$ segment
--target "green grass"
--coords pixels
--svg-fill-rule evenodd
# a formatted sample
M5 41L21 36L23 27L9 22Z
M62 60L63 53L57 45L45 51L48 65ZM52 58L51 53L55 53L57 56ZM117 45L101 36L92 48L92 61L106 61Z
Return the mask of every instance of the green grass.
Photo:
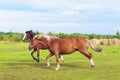
M25 43L21 42L17 43L18 42L0 42L0 80L120 80L120 46L103 46L103 53L99 53L92 51L94 50L89 49L89 51L93 53L93 58L96 66L94 69L90 70L89 67L89 60L84 56L78 52L76 52L73 54L64 56L65 62L62 62L61 60L61 66L60 70L56 71L53 69L57 66L56 65L55 57L50 58L51 66L52 67L48 68L46 66L45 60L46 56L49 52L46 50L41 50L40 61L40 63L36 63L32 58L30 54L31 51L28 50L28 47L29 43Z

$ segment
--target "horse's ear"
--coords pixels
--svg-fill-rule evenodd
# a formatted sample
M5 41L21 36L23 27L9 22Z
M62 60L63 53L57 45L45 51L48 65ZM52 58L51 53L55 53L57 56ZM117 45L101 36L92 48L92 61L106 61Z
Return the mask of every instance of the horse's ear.
M29 31L32 32L35 36L35 31L31 30Z

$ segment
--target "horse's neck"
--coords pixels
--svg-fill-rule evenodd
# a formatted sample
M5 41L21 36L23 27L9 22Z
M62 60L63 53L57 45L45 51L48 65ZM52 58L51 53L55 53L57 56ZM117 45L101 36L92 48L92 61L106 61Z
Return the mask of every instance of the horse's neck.
M36 35L31 35L30 37L31 43L33 41L33 37Z
M33 41L33 37L36 35L33 33L28 34L30 35L30 40Z
M61 38L55 37L54 37L50 39L49 44L53 43L52 42L57 40Z
M41 39L39 40L43 42L48 46L50 46L51 42L56 39L58 39L58 37L56 37L45 35L36 35L33 37L33 41L35 38Z
M52 42L53 41L59 38L55 37L51 37L49 38L44 38L46 39L45 42L48 47L49 48Z

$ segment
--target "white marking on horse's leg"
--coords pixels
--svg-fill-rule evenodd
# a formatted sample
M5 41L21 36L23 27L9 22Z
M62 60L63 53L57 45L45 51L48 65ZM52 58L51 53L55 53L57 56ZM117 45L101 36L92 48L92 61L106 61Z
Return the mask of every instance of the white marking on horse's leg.
M50 67L50 63L48 61L47 63L47 67Z
M64 62L64 59L62 55L60 55L62 62Z
M96 66L94 64L92 57L90 60L90 65L91 63L90 68L91 69Z
M60 60L58 59L57 63L57 67L55 69L56 71L60 69Z
M60 64L57 64L57 67L55 69L56 71L60 69Z
M59 60L60 62L60 57Z
M26 36L26 34L25 32L23 39L24 40Z
M48 67L50 67L49 59L46 60L47 66Z
M92 57L90 60L90 63L93 67L94 65L94 63Z

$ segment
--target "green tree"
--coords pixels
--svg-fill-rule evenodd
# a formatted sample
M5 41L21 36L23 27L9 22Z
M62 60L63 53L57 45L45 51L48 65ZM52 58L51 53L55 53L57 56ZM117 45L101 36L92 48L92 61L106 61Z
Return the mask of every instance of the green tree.
M120 35L119 30L118 32L117 30L116 35Z

